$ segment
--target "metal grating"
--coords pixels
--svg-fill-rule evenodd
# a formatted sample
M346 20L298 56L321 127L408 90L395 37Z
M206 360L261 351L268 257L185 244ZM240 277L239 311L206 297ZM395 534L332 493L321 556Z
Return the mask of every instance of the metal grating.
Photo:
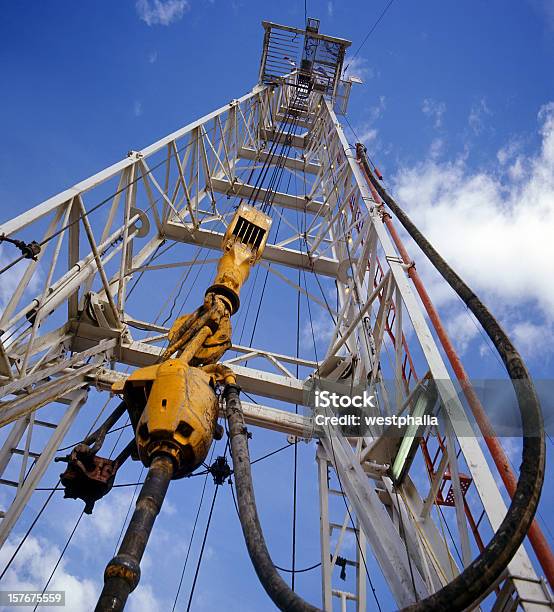
M298 86L307 96L312 89L334 98L339 84L346 49L350 46L351 41L319 34L319 20L308 19L306 30L276 24L269 22L262 22L265 32L259 79L262 84L276 84L284 77L296 73Z

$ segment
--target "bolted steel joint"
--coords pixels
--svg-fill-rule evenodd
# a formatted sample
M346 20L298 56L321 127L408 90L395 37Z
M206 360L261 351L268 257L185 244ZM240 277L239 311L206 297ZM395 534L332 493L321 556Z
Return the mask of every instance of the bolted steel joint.
M129 587L130 592L136 588L140 580L140 565L134 558L129 555L123 554L118 554L110 561L105 570L104 577L105 582L113 578L119 578L126 582Z

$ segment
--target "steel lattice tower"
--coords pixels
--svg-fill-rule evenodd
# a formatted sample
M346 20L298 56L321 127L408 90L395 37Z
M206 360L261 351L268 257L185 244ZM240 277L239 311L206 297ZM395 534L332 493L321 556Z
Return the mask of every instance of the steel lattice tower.
M0 236L42 243L35 260L29 260L0 320L0 425L7 428L0 454L0 484L10 504L1 510L0 543L5 543L75 420L81 419L90 388L106 392L132 368L154 363L163 351L168 328L158 320L132 316L141 285L143 305L159 271L211 269L234 206L243 199L270 206L278 230L267 245L259 270L309 303L309 318L324 317L331 332L326 351L309 359L283 353L269 345L236 344L223 362L233 368L244 391L259 400L242 403L249 425L317 441L321 547L322 608L371 610L365 567L367 551L371 550L398 606L403 608L448 584L475 557L487 536L498 528L507 510L500 488L477 438L463 435L471 425L454 388L451 372L407 273L407 266L390 234L377 196L370 188L354 148L346 138L340 118L346 111L352 80L341 78L348 41L319 34L314 21L304 30L264 22L265 39L258 83L253 90L49 199L0 226ZM303 406L306 381L317 377L324 381L368 381L383 388L381 414L405 407L426 380L442 381L437 390L451 417L443 431L433 429L412 444L401 483L394 483L389 471L399 451L381 435L349 439L315 425ZM521 547L488 597L494 610L545 609L551 605L546 585L537 574L525 549ZM463 562L459 562L441 533L436 510L442 508L452 516ZM356 568L355 592L342 589L335 566ZM163 263L163 250L176 243L187 262ZM305 88L301 78L307 53L311 53L312 84ZM357 554L351 559L343 547L347 533L355 535ZM336 302L324 288L336 287ZM394 388L384 389L385 380L395 380Z

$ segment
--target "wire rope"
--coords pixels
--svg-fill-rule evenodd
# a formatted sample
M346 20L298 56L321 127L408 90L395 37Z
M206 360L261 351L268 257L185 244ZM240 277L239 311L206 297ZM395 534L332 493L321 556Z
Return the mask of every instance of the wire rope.
M371 35L375 30L386 14L391 6L395 0L389 0L388 4L385 7L377 19L371 27L369 31L353 55L349 60L349 62L343 71L343 76L354 59L355 59Z
M123 187L117 190L96 204L73 220L57 230L39 243L40 248L64 231L88 216L125 191L161 166L168 163L169 157L166 157L147 171L142 173ZM194 140L191 139L187 144L177 150L177 153L180 153L192 145L205 136L207 132L205 134L200 132ZM23 254L0 270L0 276L12 267L17 263L25 258ZM209 131L216 130L214 125ZM221 137L214 142L217 143L221 140Z

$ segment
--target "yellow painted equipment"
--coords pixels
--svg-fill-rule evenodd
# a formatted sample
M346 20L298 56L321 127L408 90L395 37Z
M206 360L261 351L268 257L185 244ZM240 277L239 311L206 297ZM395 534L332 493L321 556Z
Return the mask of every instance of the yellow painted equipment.
M180 478L194 471L205 459L213 439L218 417L218 400L214 391L216 382L235 383L232 370L216 363L231 345L231 316L240 306L239 294L242 286L248 277L252 266L261 258L271 226L271 218L255 208L241 203L227 229L222 242L223 254L220 259L214 284L207 290L203 305L194 312L177 318L168 333L169 345L162 355L161 363L135 370L124 382L115 383L112 388L113 393L123 394L135 432L139 458L147 468L157 455L170 456L174 464L173 478Z
M136 427L136 439L139 457L145 466L149 466L153 457L159 454L170 455L175 465L174 478L180 478L190 473L204 461L212 441L218 415L218 401L214 391L215 377L197 368L191 367L180 359L171 359L160 364L136 370L126 381L123 390L124 396L127 402L133 402L133 407L141 410L137 403L141 397L147 398Z
M231 314L237 311L240 305L239 294L242 286L248 277L251 268L261 257L268 237L271 224L271 218L255 208L241 203L223 238L222 247L224 254L219 260L216 277L214 283L207 291L216 293L229 302Z
M198 365L216 363L231 346L231 323L229 311L225 308L219 319L214 331L205 339L203 343L195 352L189 363L194 366ZM181 330L190 328L193 324L209 306L204 305L193 313L184 315L177 318L168 332L169 346L166 355L174 348L185 345L179 342ZM214 315L210 317L213 325ZM213 298L213 294L207 297Z

